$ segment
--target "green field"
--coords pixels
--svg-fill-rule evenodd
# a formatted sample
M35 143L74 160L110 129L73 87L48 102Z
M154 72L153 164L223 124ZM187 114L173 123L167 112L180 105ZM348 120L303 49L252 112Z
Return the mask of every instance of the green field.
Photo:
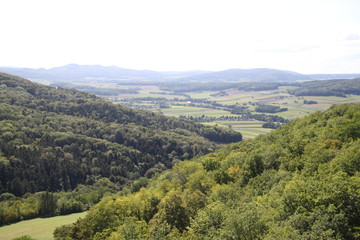
M164 115L171 116L187 116L200 117L203 115L210 117L235 116L238 116L230 113L231 112L216 109L196 107L184 106L172 106L171 108L161 109L161 111ZM255 120L251 121L228 121L224 120L222 121L215 121L205 124L210 125L214 125L216 124L220 126L226 127L230 127L234 130L241 132L244 138L249 138L254 137L260 134L264 134L268 133L271 129L266 128L262 128L262 124L265 122Z
M224 95L217 95L220 91L182 92L194 99L208 100L224 106L229 105L247 106L249 110L254 113L255 108L254 104L260 103L278 106L282 108L288 108L288 111L281 112L274 114L282 117L291 120L307 115L316 111L324 111L334 104L356 102L360 102L360 96L356 95L349 95L345 98L332 96L328 97L316 96L297 97L288 93L288 90L297 88L293 86L282 86L275 90L257 91L242 91L235 89L228 89L221 92L227 93ZM177 117L182 116L203 117L202 116L219 118L223 116L237 116L228 111L217 108L205 108L200 105L196 105L196 102L186 101L186 96L172 93L171 91L166 91L160 90L160 87L155 85L121 85L110 83L98 83L92 85L99 88L111 87L125 89L137 88L140 91L136 94L121 94L117 96L113 96L106 99L133 107L147 109L156 112L162 112L164 115ZM241 132L245 138L253 137L260 134L268 133L270 129L261 128L264 122L259 122L253 121L251 124L246 121L213 121L206 124L216 124L234 129ZM141 98L148 98L163 98L164 103L171 108L160 108L159 100L141 100ZM318 102L310 105L304 104L304 100L310 100Z
M322 111L327 110L330 106L334 104L338 104L356 102L360 102L360 96L356 95L349 95L345 98L341 97L329 96L331 97L323 96L308 96L299 98L295 98L291 101L285 102L278 102L279 106L288 108L288 111L279 113L276 115L286 118L293 120L293 119L307 115L316 111ZM311 100L316 101L319 103L309 105L303 104L303 100Z
M254 137L260 134L265 134L271 131L273 129L266 128L262 128L262 124L265 122L254 120L250 121L216 121L209 123L205 123L208 125L216 125L226 127L230 127L234 130L238 131L242 133L244 139L246 139Z
M173 106L170 108L161 109L161 111L164 115L173 116L178 116L176 117L183 116L187 116L200 117L203 115L211 117L229 116L233 115L228 111L220 110L215 109L198 107L184 106Z
M208 99L212 98L211 94L219 92L217 91L203 91L201 92L186 92L186 94L190 95L191 98L202 99Z
M311 96L301 97L297 97L289 94L287 90L295 88L290 86L288 87L281 87L275 90L259 91L241 91L234 89L230 89L226 90L226 96L210 96L220 92L218 91L186 92L192 99L206 99L224 105L232 105L236 104L240 105L247 104L250 110L254 111L255 107L251 105L255 103L268 104L278 106L282 108L288 108L288 111L276 113L279 116L291 120L307 115L316 111L322 111L327 109L334 104L354 102L360 102L360 96L354 95L350 95L346 98L338 97L315 97ZM228 111L217 109L189 106L177 106L173 105L169 108L160 109L163 114L169 116L185 116L200 117L204 115L208 117L235 116ZM254 121L251 124L246 121L213 121L215 122L205 123L210 125L217 124L226 127L230 127L235 130L241 132L245 138L250 138L262 134L268 133L271 129L261 128L264 122ZM143 88L139 85L140 93L132 96L135 99L139 97L162 97L168 99L173 99L177 97L182 100L185 97L173 95L168 91L166 95L160 94L154 94L154 92L163 92L154 86L147 86ZM308 105L303 103L305 100L311 100L316 101L319 103Z
M48 218L38 218L30 220L23 221L13 224L1 227L0 228L0 240L8 240L25 235L30 236L38 240L42 240L53 239L53 232L56 227L63 225L72 223L76 221L77 219L85 216L87 212L78 213L63 216L59 216Z

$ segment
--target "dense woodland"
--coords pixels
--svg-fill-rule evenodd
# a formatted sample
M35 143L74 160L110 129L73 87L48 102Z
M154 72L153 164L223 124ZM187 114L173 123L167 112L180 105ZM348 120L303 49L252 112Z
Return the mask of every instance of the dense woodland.
M183 94L187 92L216 91L220 91L233 88L242 91L258 91L275 90L282 86L294 86L294 89L289 91L290 94L297 96L337 96L344 97L348 94L360 95L360 77L355 79L346 79L324 80L307 81L302 83L296 82L225 82L203 82L199 81L186 84L177 81L155 82L141 82L137 81L129 82L122 82L118 84L139 85L157 85L161 90L168 91L178 94Z
M305 82L300 85L300 87L289 92L296 96L333 96L346 97L347 94L351 94L360 95L360 78L355 79L345 80L337 80L317 81Z
M188 84L184 84L180 82L167 82L163 83L160 83L159 86L161 90L169 91L177 93L187 92L210 91L217 91L224 90L232 88L235 88L242 91L257 91L272 90L276 89L281 86L297 85L292 83L275 83L253 82L218 82L214 83L196 82L192 82Z
M45 191L33 193L27 193L22 197L17 197L13 194L9 193L4 193L0 195L0 226L24 220L40 217L49 217L59 215L64 215L72 213L81 212L89 209L93 205L97 203L105 196L111 195L121 190L122 186L116 183L111 182L108 178L102 178L90 185L79 184L76 188L71 191L61 191L53 193L54 192ZM143 179L146 181L147 177Z
M213 153L187 161L179 162L170 170L156 175L149 181L134 182L137 191L133 191L129 188L124 189L115 196L106 197L98 204L91 208L86 217L73 224L57 228L54 233L56 239L107 239L315 239L360 239L360 233L360 119L360 104L333 105L326 112L317 112L309 116L294 121L265 135L261 135L253 139L229 145Z
M214 151L220 144L241 141L241 134L230 129L206 126L183 119L171 118L155 113L138 110L134 110L107 102L91 94L71 89L55 88L36 84L24 79L5 74L0 74L0 193L5 193L4 199L22 196L26 193L32 193L42 191L54 192L71 190L76 188L81 184L92 185L97 183L104 178L115 184L119 188L142 176L150 177L154 174L172 167L174 163ZM2 223L9 223L5 219Z

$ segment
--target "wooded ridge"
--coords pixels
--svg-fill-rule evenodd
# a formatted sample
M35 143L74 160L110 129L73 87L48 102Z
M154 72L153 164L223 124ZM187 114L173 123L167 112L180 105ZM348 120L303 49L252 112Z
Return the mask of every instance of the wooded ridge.
M166 117L162 115L140 110L134 110L102 100L94 95L71 89L55 88L33 83L27 80L5 74L0 74L0 192L9 192L19 196L27 192L35 192L45 190L54 191L74 189L78 184L92 184L98 179L104 177L108 178L113 182L122 185L141 176L149 177L155 173L171 167L175 162L185 160L201 154L212 152L220 144L241 141L241 134L230 129L206 126L188 120Z
M125 189L116 196L106 197L89 211L88 215L74 224L58 228L54 233L57 239L134 239L315 239L359 239L360 235L360 160L360 104L333 105L326 112L318 112L294 121L265 135L260 135L253 139L229 145L215 152L189 161L179 162L170 170L156 176L135 193Z

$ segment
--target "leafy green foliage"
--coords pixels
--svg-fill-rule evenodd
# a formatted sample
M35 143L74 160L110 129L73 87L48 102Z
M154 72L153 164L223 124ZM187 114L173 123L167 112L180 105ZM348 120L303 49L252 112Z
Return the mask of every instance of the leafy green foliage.
M113 194L120 189L119 186L113 183L108 179L103 178L98 180L92 186L79 185L72 191L52 193L50 192L38 192L33 194L29 193L26 194L22 197L17 197L9 193L4 193L0 195L0 225L3 225L38 217L47 217L57 215L62 215L84 211L89 209L94 204L99 202L102 197L111 194Z
M54 194L50 193L47 191L40 195L40 207L39 209L41 216L54 216L56 211L56 200L54 196Z
M359 166L360 104L335 105L323 113L316 113L290 123L266 135L239 143L228 145L214 153L188 161L177 163L172 169L156 176L136 192L122 191L116 196L103 199L100 203L90 210L87 216L73 225L72 232L77 234L67 235L75 239L123 239L126 234L125 228L134 229L134 236L141 236L146 239L357 239L360 235L359 209L360 203L360 183ZM219 176L226 176L226 181L222 180Z
M67 239L71 238L66 236L69 236L71 234L72 226L70 225L64 225L60 227L58 227L56 228L53 233L54 239L59 240Z

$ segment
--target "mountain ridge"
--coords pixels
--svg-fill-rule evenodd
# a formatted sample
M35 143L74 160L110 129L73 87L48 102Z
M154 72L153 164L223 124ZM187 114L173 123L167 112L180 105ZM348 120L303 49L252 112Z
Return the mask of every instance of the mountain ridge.
M234 69L229 69L221 71L200 75L192 76L182 80L201 81L206 81L210 82L219 81L244 82L250 81L261 82L274 82L289 81L291 82L299 80L307 80L311 79L307 76L299 73L289 71L273 69L266 68L244 69L232 68Z
M360 77L360 73L348 74L303 74L292 71L267 68L262 68L244 69L236 68L219 71L205 71L201 70L185 71L167 71L137 70L112 66L90 65L69 64L62 66L48 69L42 68L31 68L0 67L0 72L2 72L34 80L47 80L52 82L65 81L151 81L182 81L186 82L190 81L213 82L292 82L304 80L318 80Z

